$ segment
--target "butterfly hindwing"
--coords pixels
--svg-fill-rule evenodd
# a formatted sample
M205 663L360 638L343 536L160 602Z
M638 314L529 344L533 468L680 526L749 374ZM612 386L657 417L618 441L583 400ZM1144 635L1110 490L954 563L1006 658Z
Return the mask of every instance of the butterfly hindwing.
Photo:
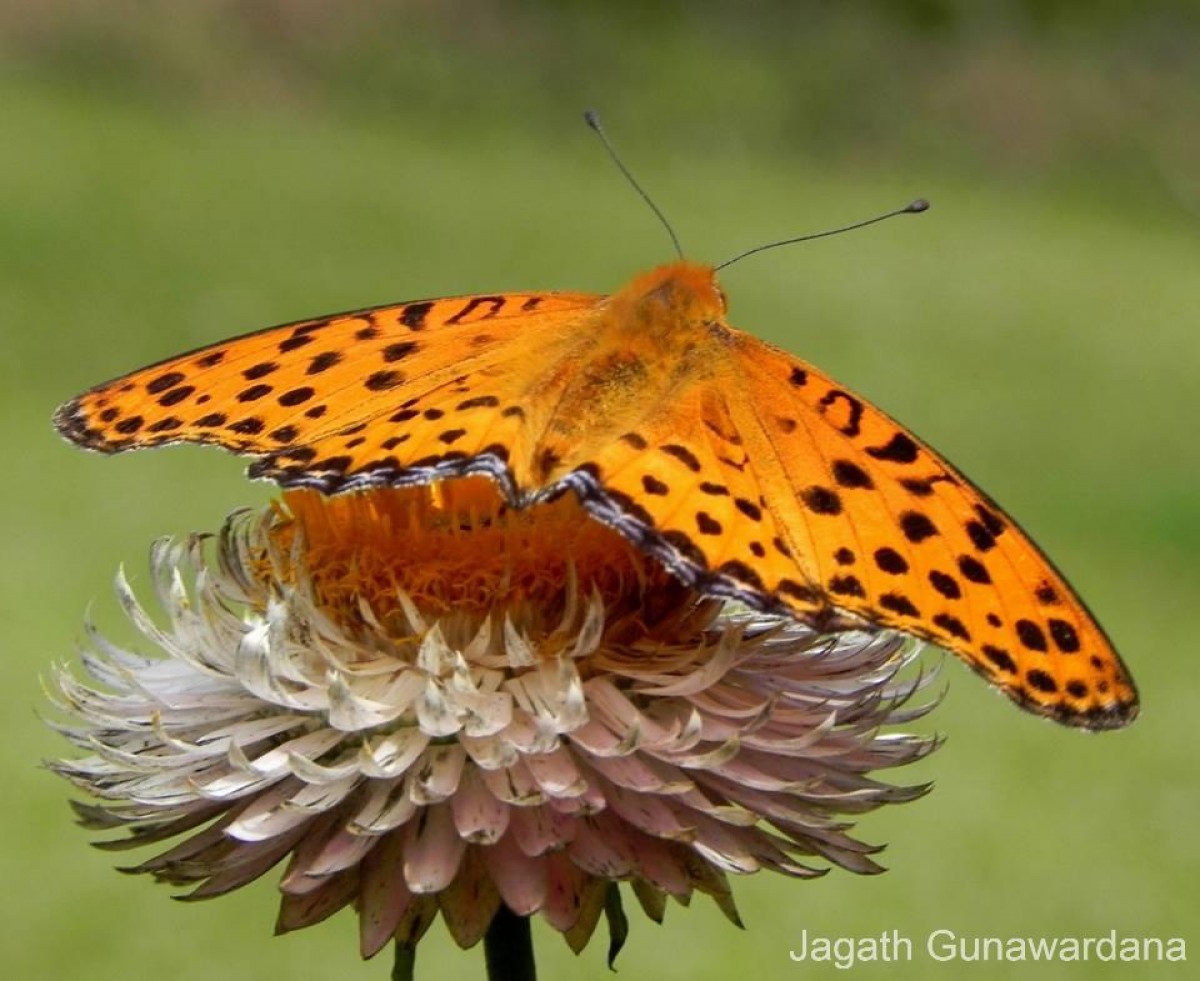
M773 590L790 589L797 606L804 595L812 599L805 612L815 617L826 607L817 590L793 578L798 574L767 503L756 473L718 387L704 382L692 384L669 401L651 408L630 430L599 447L596 456L566 478L593 516L612 526L658 558L688 584L761 607L775 606Z
M766 497L784 511L777 515L790 547L816 569L816 578L830 602L869 619L929 639L951 650L1022 705L1063 722L1095 728L1122 725L1132 717L1137 701L1131 678L1107 637L1059 572L1013 520L933 449L872 405L807 364L744 334L738 365L761 394L756 400L737 403L736 421L753 458L777 464L757 467L760 476L778 471L788 486L766 486ZM787 598L770 579L767 586Z

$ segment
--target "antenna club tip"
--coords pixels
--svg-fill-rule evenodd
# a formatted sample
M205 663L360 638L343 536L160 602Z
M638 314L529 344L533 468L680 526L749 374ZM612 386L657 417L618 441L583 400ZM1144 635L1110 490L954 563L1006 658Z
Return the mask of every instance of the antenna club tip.
M593 129L599 130L600 126L600 121L598 112L592 109L588 109L583 112L583 118L586 124Z
M930 202L926 199L922 198L918 198L912 202L903 209L905 213L920 213L929 210L930 206Z

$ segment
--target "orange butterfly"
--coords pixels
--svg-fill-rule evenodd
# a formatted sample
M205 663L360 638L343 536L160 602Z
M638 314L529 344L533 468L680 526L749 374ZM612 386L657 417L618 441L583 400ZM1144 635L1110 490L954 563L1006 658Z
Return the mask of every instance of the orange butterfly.
M730 326L713 267L680 260L639 276L611 297L573 293L508 293L406 302L274 327L179 356L92 389L58 409L54 423L68 439L106 454L178 442L209 443L255 458L250 475L329 494L482 474L495 480L515 506L528 506L570 488L594 517L620 531L696 588L829 626L839 610L934 642L953 651L1022 707L1069 725L1095 729L1119 728L1135 718L1138 698L1131 678L1103 631L1060 574L1014 522L928 445L860 397L797 358Z

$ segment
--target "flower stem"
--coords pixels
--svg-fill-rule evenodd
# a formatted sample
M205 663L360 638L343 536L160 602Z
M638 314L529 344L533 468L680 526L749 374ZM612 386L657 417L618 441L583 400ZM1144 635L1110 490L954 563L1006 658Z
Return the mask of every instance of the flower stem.
M415 944L410 946L397 940L394 946L395 950L393 967L391 975L391 981L413 981L414 975L416 948Z
M536 981L536 971L529 918L516 915L502 902L485 935L484 942L488 981Z

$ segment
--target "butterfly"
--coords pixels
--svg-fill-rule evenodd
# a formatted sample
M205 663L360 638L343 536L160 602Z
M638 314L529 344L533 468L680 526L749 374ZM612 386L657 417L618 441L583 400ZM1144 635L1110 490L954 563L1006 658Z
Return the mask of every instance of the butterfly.
M829 627L848 616L923 638L952 651L1024 709L1087 730L1118 728L1132 721L1139 705L1133 680L1100 626L1052 563L1007 514L927 444L861 397L805 362L728 324L725 297L712 266L679 260L644 273L610 296L565 292L514 292L410 301L277 326L180 355L91 389L58 409L54 424L70 441L105 454L181 442L212 444L252 458L251 476L332 494L484 475L497 483L512 506L527 506L573 491L594 518L616 529L696 589Z

